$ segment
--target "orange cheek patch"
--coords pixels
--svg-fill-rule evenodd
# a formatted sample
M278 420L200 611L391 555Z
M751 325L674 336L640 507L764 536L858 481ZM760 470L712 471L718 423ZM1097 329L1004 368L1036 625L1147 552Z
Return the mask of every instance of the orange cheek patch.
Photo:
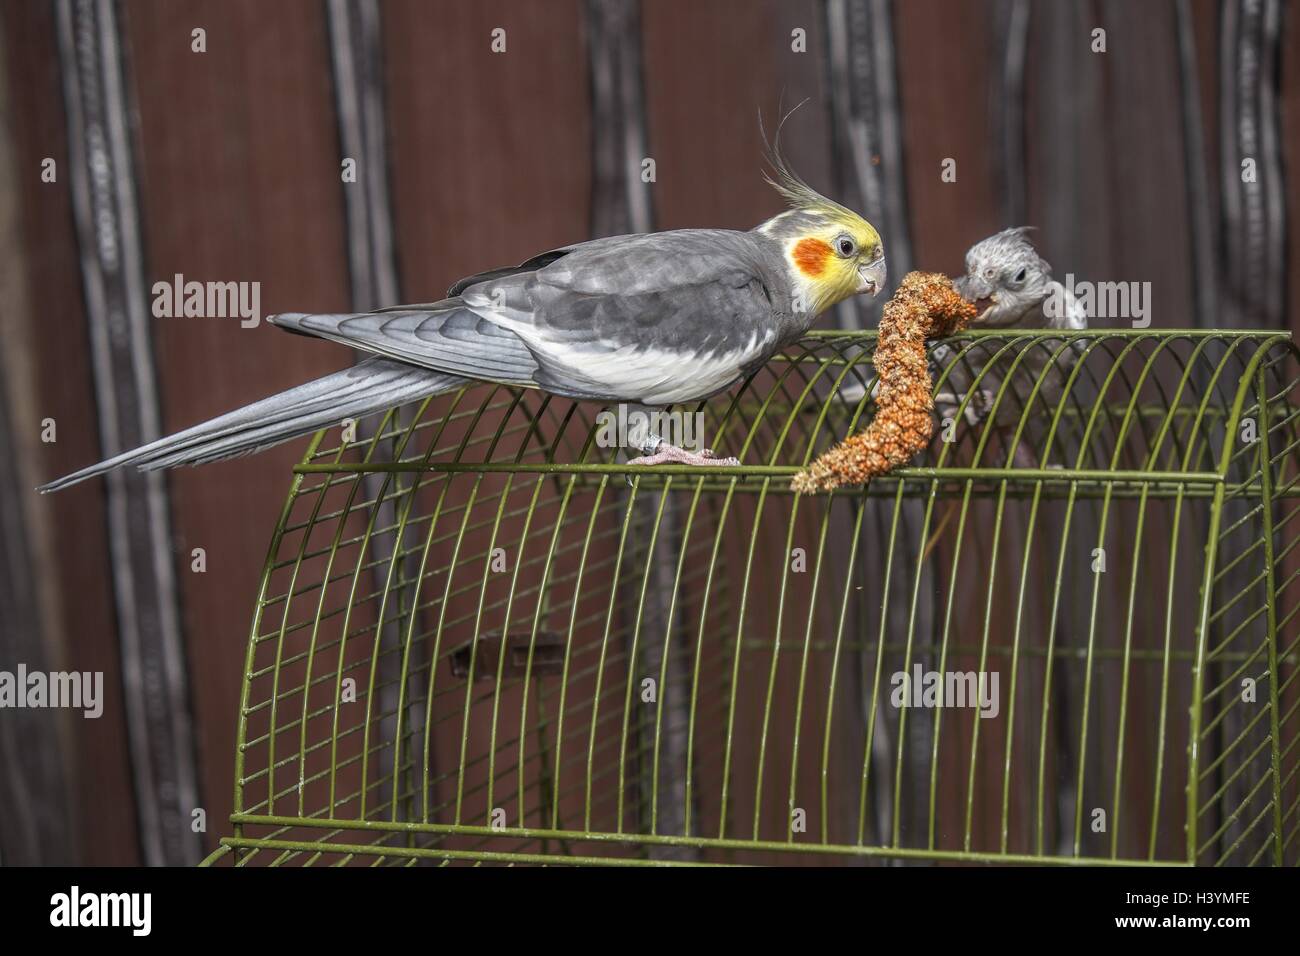
M813 238L806 238L799 241L795 246L793 252L793 259L800 271L809 276L814 277L821 275L832 252L831 247L822 240Z

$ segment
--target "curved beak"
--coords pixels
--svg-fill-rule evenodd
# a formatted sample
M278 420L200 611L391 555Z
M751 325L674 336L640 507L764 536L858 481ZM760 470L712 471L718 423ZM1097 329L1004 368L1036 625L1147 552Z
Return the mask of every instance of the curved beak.
M992 285L980 276L964 275L954 281L954 287L958 294L975 305L978 313L975 323L983 321L996 303L997 299Z
M858 272L860 280L855 292L861 294L877 295L884 287L886 278L886 264L883 253L873 261L863 266L859 266Z

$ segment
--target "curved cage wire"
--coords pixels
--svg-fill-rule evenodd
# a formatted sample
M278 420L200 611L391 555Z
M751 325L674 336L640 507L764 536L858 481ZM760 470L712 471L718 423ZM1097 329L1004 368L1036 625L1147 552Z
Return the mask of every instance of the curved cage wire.
M640 471L602 437L602 406L484 384L384 417L372 441L343 442L340 428L317 434L296 472L269 550L248 644L236 757L234 832L211 859L241 864L927 862L1279 864L1299 862L1300 616L1300 362L1288 336L1268 333L1112 331L965 333L933 348L941 427L916 464L864 487L811 498L789 492L790 475L872 417L874 333L814 333L729 393L680 411L703 432L704 444L745 463L731 470L668 466Z

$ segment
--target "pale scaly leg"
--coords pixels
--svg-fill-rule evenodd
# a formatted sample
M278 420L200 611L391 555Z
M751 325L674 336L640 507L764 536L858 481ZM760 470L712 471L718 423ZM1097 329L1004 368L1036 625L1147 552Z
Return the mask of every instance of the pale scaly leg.
M673 445L652 434L641 445L639 449L647 454L629 460L628 464L647 466L670 463L697 466L710 466L733 467L739 466L740 460L734 457L720 458L710 449L703 449L699 452L691 452Z
M977 426L989 415L996 397L990 390L978 389L969 393L960 394L949 391L939 392L934 398L935 407L941 421L945 419L955 419L959 407L965 402L963 416L971 427Z

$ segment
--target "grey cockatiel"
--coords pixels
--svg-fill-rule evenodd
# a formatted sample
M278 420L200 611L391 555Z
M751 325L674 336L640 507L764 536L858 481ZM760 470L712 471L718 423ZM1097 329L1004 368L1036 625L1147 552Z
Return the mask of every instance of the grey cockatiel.
M1015 227L998 233L972 246L965 256L966 274L955 281L956 290L982 310L970 328L1009 330L1047 328L1071 331L1087 329L1087 315L1069 290L1051 278L1051 266L1039 256L1027 237L1031 227ZM1016 422L1030 399L1034 383L1040 375L1043 381L1034 404L1052 408L1059 399L1071 369L1083 345L1077 338L1052 359L1066 340L1048 338L1032 344L1017 367L1014 379L998 405L997 424ZM941 417L953 416L965 397L964 415L970 423L976 423L989 414L1013 359L1004 357L972 386L991 353L977 347L958 360L936 401ZM946 365L954 352L942 345L933 353L936 361Z
M41 491L55 490L127 464L150 470L205 462L253 452L339 422L456 389L475 380L538 388L566 397L660 406L702 399L731 387L805 332L820 313L855 293L876 294L886 279L883 246L875 229L855 213L825 198L799 179L773 150L774 178L769 179L791 208L748 232L702 229L605 238L551 250L516 266L478 274L457 282L442 301L359 314L281 314L269 320L282 328L343 343L373 355L356 365L129 451L45 485ZM735 463L706 452L690 453L650 435L640 446L643 464L673 461L695 464Z

